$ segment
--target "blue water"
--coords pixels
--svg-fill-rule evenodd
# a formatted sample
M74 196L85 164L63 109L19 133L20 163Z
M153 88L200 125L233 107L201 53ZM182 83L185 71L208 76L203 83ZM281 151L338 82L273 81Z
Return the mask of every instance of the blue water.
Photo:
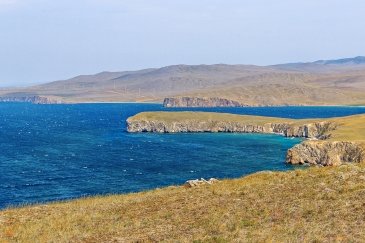
M232 178L263 170L285 170L294 168L283 163L287 149L300 142L300 139L290 139L274 135L236 134L127 134L125 124L126 118L142 111L166 110L161 105L151 104L93 104L71 105L35 105L23 103L1 103L0 111L0 209L7 206L74 198L89 195L132 192L182 183L189 179L217 177L215 178ZM273 107L269 108L223 108L201 109L168 109L168 111L177 110L197 110L296 118L331 117L365 113L365 108L359 107Z

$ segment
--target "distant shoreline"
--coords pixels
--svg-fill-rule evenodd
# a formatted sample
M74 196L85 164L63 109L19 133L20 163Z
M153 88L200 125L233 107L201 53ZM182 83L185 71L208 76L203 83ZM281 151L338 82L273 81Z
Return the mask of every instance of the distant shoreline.
M214 107L203 107L205 106L197 107L164 107L167 109L182 109L187 108L192 109L197 108L195 109L206 108L211 109L218 108L269 108L290 107L344 107L355 108L353 107L365 108L365 105L342 105L338 104L340 105L271 105L273 106L269 105L264 106L260 105L256 106L251 106L229 107L220 106ZM104 102L100 101L95 102L89 101L91 102L69 102L54 104L34 104L37 105L67 105L88 104L150 104L163 105L163 103L161 102L147 102L119 101L108 101ZM0 102L1 103L30 103L32 102L27 102L16 101L12 102Z
M365 105L271 105L267 105L265 106L260 105L256 106L250 106L230 107L219 106L213 107L206 107L202 106L198 107L164 107L167 109L182 109L187 108L192 109L197 108L195 109L206 108L211 109L220 108L266 108L293 107L350 107L348 108L356 107L365 108ZM60 105L64 104L66 105L69 104L154 104L163 105L163 103L161 102L137 102L129 101L127 102L88 102L68 103L63 103Z

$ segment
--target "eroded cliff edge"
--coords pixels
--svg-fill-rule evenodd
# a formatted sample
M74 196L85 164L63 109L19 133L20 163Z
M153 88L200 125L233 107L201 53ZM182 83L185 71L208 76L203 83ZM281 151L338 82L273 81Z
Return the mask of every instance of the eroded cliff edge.
M340 165L343 163L357 162L357 163L365 161L365 156L363 147L358 143L354 142L342 141L333 141L307 142L308 141L299 144L288 150L287 155L287 162L293 164L335 165Z
M361 162L365 161L365 145L363 135L365 120L365 115L351 116L352 117L318 120L295 120L265 117L247 116L217 113L199 112L148 112L141 113L127 120L127 126L128 132L145 132L168 133L195 132L219 132L242 133L271 133L280 134L287 137L302 137L308 139L292 148L287 152L286 162L291 164L328 165L339 165L343 163L354 162Z

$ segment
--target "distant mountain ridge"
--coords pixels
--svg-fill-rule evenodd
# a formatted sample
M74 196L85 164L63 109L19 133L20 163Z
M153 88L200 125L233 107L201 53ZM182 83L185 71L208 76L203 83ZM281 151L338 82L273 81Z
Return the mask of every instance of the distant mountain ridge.
M2 100L23 100L23 97L50 97L58 103L111 102L163 102L164 98L171 97L221 98L247 105L255 106L276 105L339 105L344 104L365 105L365 57L359 57L330 60L322 60L309 63L293 63L268 66L216 64L212 65L175 65L159 68L146 69L134 71L112 72L104 72L93 75L82 75L66 80L62 80L24 88L4 89L0 90L0 97L6 97Z
M365 56L356 56L358 57L350 58L346 58L334 60L321 60L313 62L314 64L329 65L338 65L351 64L349 65L358 64L365 64Z

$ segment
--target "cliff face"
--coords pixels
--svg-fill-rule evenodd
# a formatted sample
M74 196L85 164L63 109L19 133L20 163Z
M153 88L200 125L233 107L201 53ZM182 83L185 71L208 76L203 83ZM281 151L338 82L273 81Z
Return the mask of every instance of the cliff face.
M299 125L295 125L288 123L270 123L270 127L271 127L273 133L277 133L282 134L287 137L301 137L311 139L319 139L321 140L329 138L331 136L330 131L336 130L337 124L332 122L322 121L324 122L307 123L309 124Z
M330 122L325 122L311 123L302 125L298 125L287 123L269 123L262 125L249 124L242 122L218 121L211 120L209 121L203 121L188 120L177 122L170 122L155 120L137 120L127 119L127 128L129 132L146 132L169 133L194 132L218 132L241 133L274 133L281 134L287 137L302 137L312 139L322 139L329 136L328 132L335 129L336 125Z
M164 107L238 107L247 106L235 101L222 98L211 98L189 97L178 97L176 98L165 98L163 104Z
M307 164L328 166L329 165L341 165L342 163L355 162L361 162L365 161L365 153L363 148L360 144L355 142L333 141L308 141L297 145L290 149L288 151L286 159L286 162L292 164Z
M58 100L47 97L39 96L32 96L12 97L8 96L10 97L0 97L0 102L26 102L36 104L61 104L62 102Z

